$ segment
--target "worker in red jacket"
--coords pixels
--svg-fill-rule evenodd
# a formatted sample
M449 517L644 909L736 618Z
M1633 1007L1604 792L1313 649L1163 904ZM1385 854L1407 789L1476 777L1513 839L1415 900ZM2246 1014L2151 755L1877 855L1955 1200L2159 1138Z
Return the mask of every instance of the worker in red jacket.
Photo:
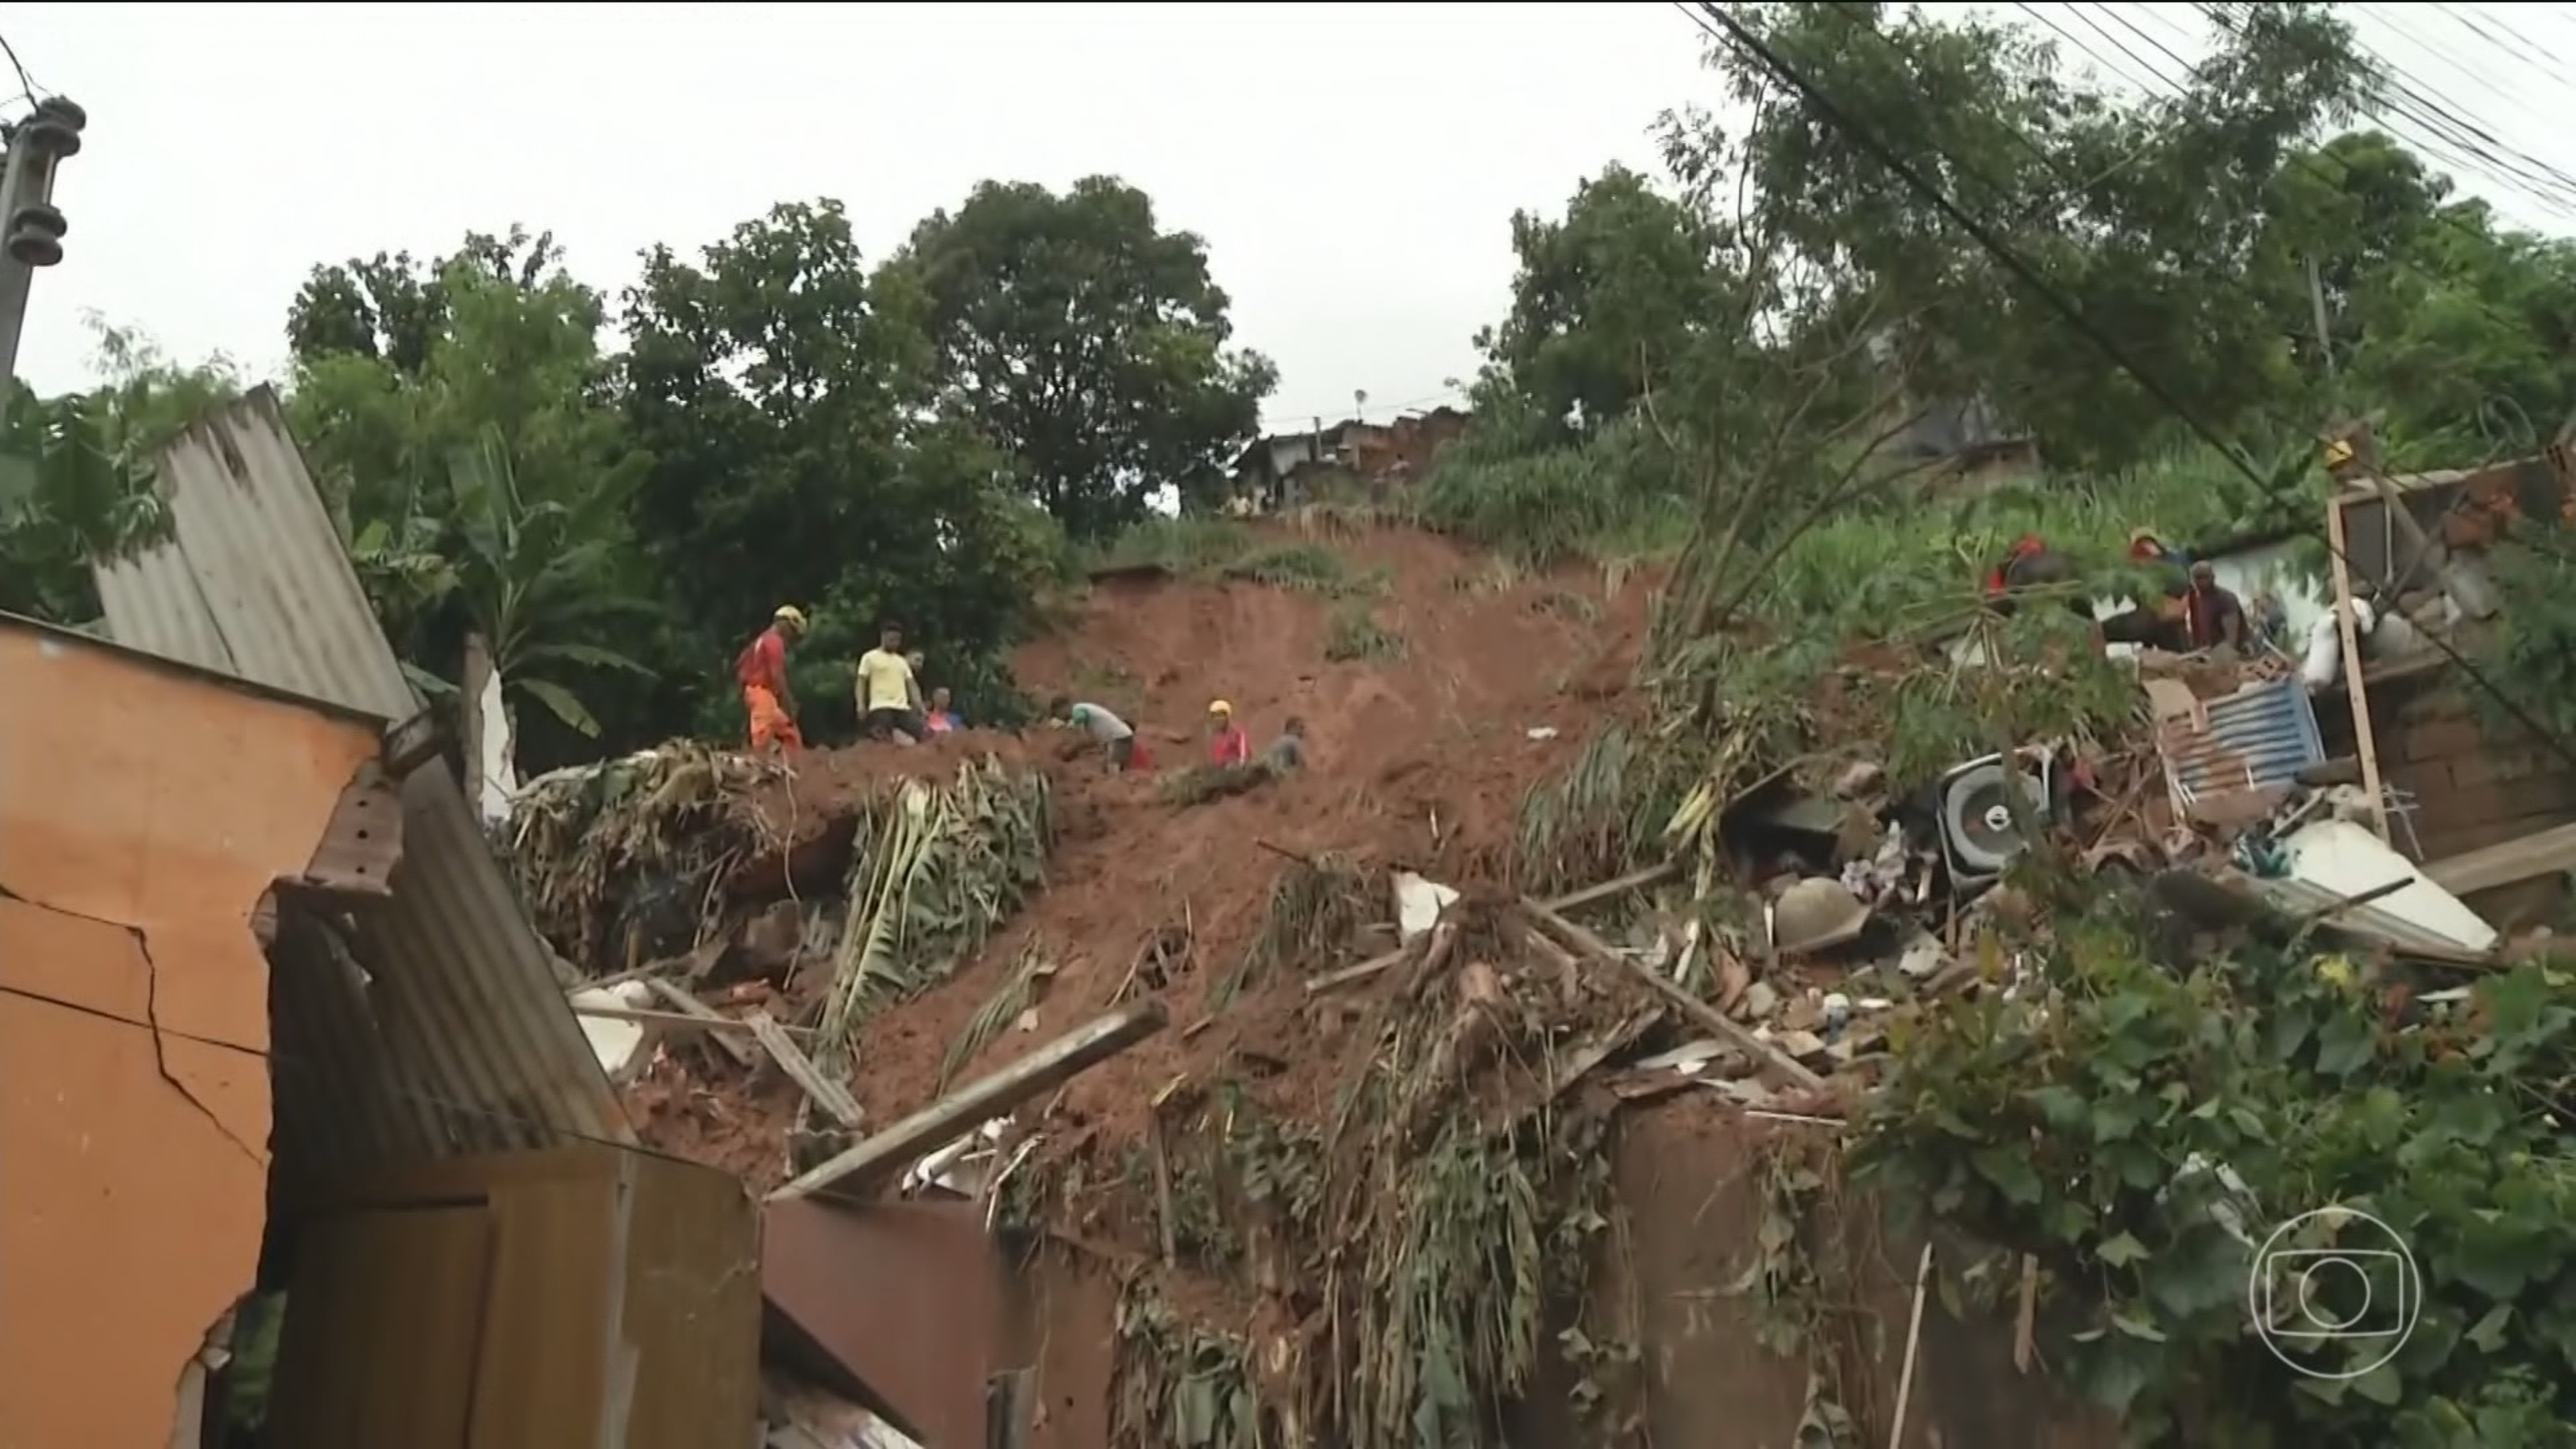
M803 748L787 673L788 646L806 630L806 618L799 608L784 604L775 611L772 625L759 635L738 656L735 667L747 709L750 747L755 754L775 747L790 752Z
M1208 710L1210 734L1210 762L1217 768L1239 767L1248 764L1251 758L1247 734L1234 722L1232 707L1228 701L1221 699L1211 702Z

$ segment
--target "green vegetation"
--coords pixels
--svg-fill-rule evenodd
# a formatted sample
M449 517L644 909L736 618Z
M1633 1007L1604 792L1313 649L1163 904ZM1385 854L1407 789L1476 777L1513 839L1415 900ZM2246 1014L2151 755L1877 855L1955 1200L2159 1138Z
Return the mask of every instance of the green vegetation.
M1369 607L1362 601L1351 601L1337 608L1330 619L1324 652L1327 659L1336 662L1400 659L1409 651L1404 637L1380 625Z
M2507 234L2382 135L2319 136L2377 83L2322 6L2238 6L2200 91L2181 104L2131 109L2066 84L2027 32L1857 7L1762 5L1737 11L1916 161L1985 180L1960 192L2242 453L2204 444L1879 166L1725 55L1711 61L1758 111L1740 135L1678 116L1666 131L1676 186L1667 199L1616 172L1578 192L1564 219L1516 226L1523 266L1512 317L1489 338L1476 440L1444 459L1425 516L1528 561L1618 557L1655 520L1676 567L1640 678L1648 708L1606 731L1526 802L1518 867L1525 886L1563 889L1674 856L1697 884L1685 910L1721 932L1743 920L1714 831L1740 789L1785 767L1818 782L1852 759L1882 764L1900 785L1962 758L2037 738L2125 736L2135 696L2052 607L1998 619L1978 607L1978 581L2014 537L2036 532L2076 559L2091 589L2119 590L2131 527L2193 545L2315 528L2324 494L2315 433L2346 411L2367 414L2398 466L2477 461L2480 398L2425 369L2449 347L2479 388L2538 418L2564 415L2576 376L2532 351L2576 296L2576 247ZM1923 1007L1891 1038L1892 1073L1843 1149L1789 1148L1768 1167L1787 1226L1765 1225L1747 1277L1774 1307L1775 1348L1805 1355L1830 1399L1840 1350L1820 1328L1849 1301L1845 1241L1820 1222L1846 1173L1948 1229L1944 1292L1988 1308L2023 1253L2037 1260L2049 1310L2042 1352L2146 1444L2570 1445L2576 1134L2576 974L2535 964L2476 978L2456 1000L2406 1006L2408 986L2288 932L2203 939L2178 956L2137 897L2039 851L2017 874L2043 928L1985 926L1970 959L2024 962L2026 989ZM2255 1247L2273 1224L2337 1203L2374 1214L2408 1242L2425 1277L2422 1320L2395 1359L2376 1368L2330 1342L2305 1376L2266 1353L2246 1315ZM2035 442L2052 469L1983 491L1922 476L1865 442L1930 398L1976 396ZM2569 701L2568 555L2551 530L2525 530L2500 563L2517 608L2496 645L2507 678ZM2306 344L2304 258L2325 276L2336 372ZM1984 664L1951 662L1962 629Z
M2534 964L2474 981L2462 1001L2409 1010L2418 1023L2397 1031L2386 981L2303 942L2239 941L2210 960L2163 959L2126 904L2069 881L2055 898L2055 935L2007 943L2043 959L2048 991L1949 1003L1913 1022L1895 1074L1875 1099L1854 1164L1857 1174L2011 1254L2031 1253L2084 1324L2061 1349L2064 1370L2148 1443L2372 1443L2451 1448L2567 1445L2567 1368L2576 1351L2576 1129L2564 1095L2576 1073L2576 975ZM2400 1352L2380 1365L2387 1341L2278 1339L2321 1377L2291 1373L2256 1339L2245 1306L2255 1251L2273 1226L2332 1203L2367 1212L2395 1231L2421 1272L2421 1316ZM2275 1247L2317 1250L2332 1240L2305 1232ZM2347 1233L2345 1248L2388 1246Z

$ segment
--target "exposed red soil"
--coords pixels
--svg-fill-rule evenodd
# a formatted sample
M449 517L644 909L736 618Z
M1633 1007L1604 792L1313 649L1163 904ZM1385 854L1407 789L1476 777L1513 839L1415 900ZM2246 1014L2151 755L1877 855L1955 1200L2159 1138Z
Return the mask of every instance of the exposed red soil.
M1074 1080L1058 1101L1055 1131L1087 1125L1114 1142L1142 1134L1151 1096L1180 1076L1246 1075L1218 1065L1245 1056L1284 1110L1330 1097L1339 1023L1317 1024L1295 982L1265 982L1192 1036L1211 990L1253 941L1287 854L1344 853L1373 866L1412 869L1457 887L1505 883L1521 800L1532 782L1568 763L1633 668L1655 579L1633 576L1611 597L1599 572L1574 571L1499 588L1460 586L1488 562L1427 533L1376 533L1331 543L1358 571L1383 570L1392 581L1372 615L1409 645L1404 659L1327 662L1324 647L1339 600L1247 582L1120 578L1098 587L1065 629L1022 650L1014 665L1030 692L1092 698L1122 713L1151 743L1159 774L1111 776L1096 752L1061 761L1063 736L971 733L914 748L872 744L802 756L794 783L761 797L767 818L788 834L810 838L843 802L890 775L945 773L981 749L1044 762L1054 780L1058 835L1046 887L976 960L939 988L870 1024L860 1042L854 1089L873 1123L889 1123L935 1096L940 1060L1031 935L1042 936L1060 965L1032 1032L1008 1031L973 1063L989 1071L1109 1006L1152 932L1186 923L1194 949L1163 991L1171 1028ZM1158 798L1157 776L1201 759L1196 733L1211 699L1228 699L1259 750L1292 714L1305 720L1310 753L1306 771L1233 798L1180 808ZM709 1111L659 1073L636 1093L647 1139L672 1150L773 1179L794 1090L771 1084L757 1113L738 1098L726 1108L761 1142L731 1142L711 1154Z

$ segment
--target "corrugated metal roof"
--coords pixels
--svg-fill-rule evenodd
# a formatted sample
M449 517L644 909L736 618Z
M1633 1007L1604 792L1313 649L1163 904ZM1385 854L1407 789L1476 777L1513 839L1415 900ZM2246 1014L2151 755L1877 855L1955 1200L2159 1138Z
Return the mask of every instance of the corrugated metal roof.
M2203 721L2186 714L2168 714L2157 726L2158 747L2178 806L2185 807L2231 794L2291 785L2300 771L2323 762L2323 747L2312 707L2301 679L2287 677L2243 685L2231 694L2202 702Z
M362 912L353 954L370 981L365 986L326 950L281 951L274 1030L281 1064L279 1118L328 1160L304 1164L315 1171L541 1144L568 1136L632 1141L631 1130L555 979L546 952L447 769L418 768L403 784L405 847L390 903ZM97 572L111 634L119 643L397 722L421 707L366 600L339 535L286 428L275 395L264 387L190 428L156 460L176 529L173 540Z
M2456 956L2470 949L2463 943L2371 904L2343 905L2346 897L2317 883L2295 877L2261 878L2242 876L2242 882L2280 911L2300 919L2324 918L2320 926L2328 932L2359 936L2389 943L2398 949L2424 952L2439 957Z

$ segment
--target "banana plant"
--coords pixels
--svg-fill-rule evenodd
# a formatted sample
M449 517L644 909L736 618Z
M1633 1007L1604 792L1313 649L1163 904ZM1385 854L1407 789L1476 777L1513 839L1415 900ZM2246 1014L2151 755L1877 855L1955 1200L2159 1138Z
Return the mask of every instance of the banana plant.
M514 718L518 703L532 700L586 738L600 734L600 722L555 671L569 665L651 676L649 667L595 641L619 626L650 614L650 606L618 586L619 495L601 486L570 498L542 496L522 486L509 450L496 429L486 429L447 458L445 496L453 513L446 521L419 513L360 524L349 542L353 562L390 635L400 642L444 646L465 638L485 649ZM415 685L433 696L455 693L453 681L406 663Z

